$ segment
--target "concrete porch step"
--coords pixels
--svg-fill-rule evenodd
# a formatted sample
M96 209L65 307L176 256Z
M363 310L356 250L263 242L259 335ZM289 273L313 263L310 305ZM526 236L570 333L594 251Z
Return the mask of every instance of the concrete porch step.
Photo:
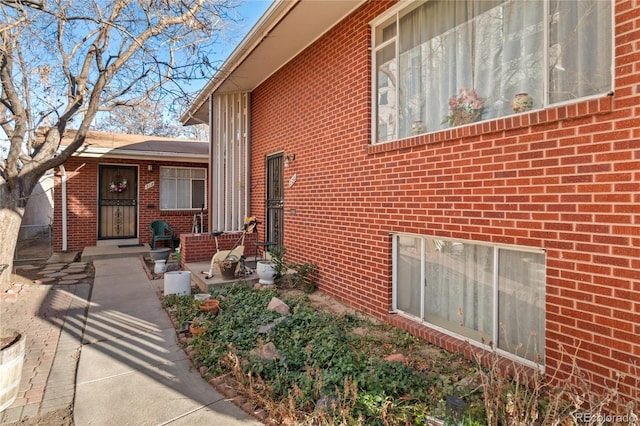
M125 244L121 246L115 245L106 245L85 247L81 256L81 261L88 262L99 259L107 259L127 257L149 256L150 247L148 244L138 245L129 245Z

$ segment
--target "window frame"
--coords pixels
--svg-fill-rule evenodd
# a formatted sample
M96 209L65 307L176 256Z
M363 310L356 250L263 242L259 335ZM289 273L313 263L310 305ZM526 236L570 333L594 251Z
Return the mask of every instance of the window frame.
M392 239L392 301L391 312L395 313L418 323L486 350L495 351L505 357L526 365L544 370L544 363L537 363L522 356L498 347L502 334L499 312L500 301L499 297L500 287L499 254L500 250L514 251L523 253L542 254L544 258L544 271L545 281L542 290L542 300L546 299L546 280L547 266L546 249L540 248L487 242L443 237L430 235L400 232L389 232ZM425 320L426 314L425 302L427 294L427 287L425 282L426 254L425 248L428 240L439 240L451 243L461 243L489 247L494 250L493 260L492 299L492 318L493 326L491 340L487 343L462 334ZM397 261L399 257L399 240L402 236L419 240L421 248L420 255L420 312L418 316L398 308L398 291L400 283L398 278L399 266ZM542 331L546 331L546 306L543 302L543 308L541 312L542 318L536 318L543 323ZM545 360L544 334L541 339L544 346L537 349Z
M430 0L399 0L398 3L382 14L370 21L371 49L371 85L370 92L372 99L371 134L370 145L378 145L416 137L416 135L399 136L399 124L400 120L398 111L399 95L399 87L397 83L394 92L394 96L396 100L395 113L394 135L388 140L378 140L379 132L378 114L379 110L378 73L377 55L385 47L392 43L395 44L395 55L394 59L396 68L399 67L400 58L399 45L400 19L407 14ZM569 105L600 98L605 95L611 94L615 86L615 0L609 0L611 11L610 17L611 21L610 50L610 75L609 90L604 92L558 102L549 103L549 77L543 78L543 85L542 106L531 111L537 111ZM543 58L544 62L543 69L548 70L549 48L549 0L544 0L544 46ZM377 32L392 23L396 24L395 35L390 39L377 44ZM509 115L483 119L477 123L482 123L494 121L509 117ZM421 134L430 134L450 130L446 129L428 130Z
M177 177L172 178L162 177L163 169L172 169L176 171L181 170L189 170L190 173L195 170L200 171L204 174L202 178L190 176L188 179L190 183L189 188L189 204L193 205L193 181L203 181L203 199L204 209L207 205L207 176L208 172L206 167L196 167L174 166L160 166L159 175L159 184L160 186L158 202L159 202L159 211L198 211L202 209L202 207L183 207L165 208L163 207L162 192L163 185L166 180L171 179L175 181L182 180ZM177 206L177 195L174 191L174 197Z

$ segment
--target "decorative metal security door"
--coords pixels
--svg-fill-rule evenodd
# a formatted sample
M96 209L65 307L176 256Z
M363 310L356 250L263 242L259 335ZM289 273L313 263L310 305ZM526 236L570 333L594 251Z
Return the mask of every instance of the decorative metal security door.
M137 168L129 166L120 166L100 165L99 170L99 180L98 239L124 239L137 237Z
M279 247L283 246L284 208L284 185L283 154L282 153L267 157L267 176L266 199L266 241L273 242Z

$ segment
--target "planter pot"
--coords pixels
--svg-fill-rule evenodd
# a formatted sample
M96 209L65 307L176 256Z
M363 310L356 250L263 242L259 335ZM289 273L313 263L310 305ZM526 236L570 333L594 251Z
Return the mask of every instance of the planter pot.
M468 124L475 122L479 119L481 115L481 111L476 111L471 113L464 111L459 111L455 116L453 120L453 125L456 126Z
M276 274L273 262L269 261L258 261L257 263L256 272L259 278L259 283L265 285L273 285Z
M5 335L0 336L0 413L13 403L17 396L21 379L23 365L24 363L26 340L25 336L15 331L12 331Z
M208 312L214 315L214 316L218 314L219 310L219 300L215 299L210 299L203 301L200 305L200 310L204 312Z
M526 93L518 93L511 102L512 111L515 113L519 113L529 111L533 108L533 100L531 96Z
M200 302L211 299L211 295L206 293L200 293L194 295L194 300L200 301Z
M160 274L165 272L166 270L166 260L155 260L154 271L155 274Z
M236 274L236 270L239 262L237 261L233 261L225 260L227 261L220 262L219 266L222 276L226 279L234 279Z
M420 120L417 120L413 122L411 127L411 131L413 135L417 135L425 132L426 131L426 127L424 123Z
M169 257L170 253L170 248L159 248L161 249L156 249L150 250L149 255L151 259L151 260L155 261L162 260L167 261Z
M203 334L207 331L207 327L205 326L198 326L191 324L189 328L190 333L194 336L198 335Z

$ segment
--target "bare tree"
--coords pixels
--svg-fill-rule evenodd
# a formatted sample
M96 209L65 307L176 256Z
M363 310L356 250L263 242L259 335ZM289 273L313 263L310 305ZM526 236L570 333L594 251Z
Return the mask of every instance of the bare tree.
M167 97L177 98L182 82L211 75L211 66L205 53L220 34L221 25L232 20L236 5L232 0L113 0L105 3L88 0L0 0L0 125L4 134L0 136L8 146L0 161L0 227L3 233L0 246L0 276L0 292L9 288L13 256L25 206L34 186L45 172L62 164L82 145L90 126L99 110L135 104L148 100L157 101ZM64 150L60 150L60 141L68 127L76 129L74 139ZM185 92L179 97L189 100Z
M145 101L135 105L119 106L108 112L99 115L91 129L101 131L117 133L160 136L165 137L178 138L184 134L183 128L176 119L171 120L175 114L166 106L165 102L157 102Z

